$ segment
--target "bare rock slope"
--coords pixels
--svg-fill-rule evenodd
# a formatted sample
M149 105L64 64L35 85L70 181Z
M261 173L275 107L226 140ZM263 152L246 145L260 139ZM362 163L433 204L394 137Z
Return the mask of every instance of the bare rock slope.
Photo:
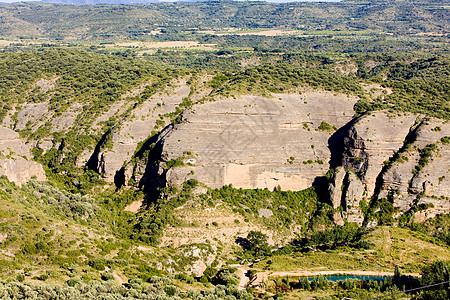
M322 176L328 171L331 154L327 144L334 128L341 127L351 120L356 99L324 92L311 92L304 94L291 94L275 95L271 98L252 96L246 96L236 99L229 99L198 105L183 114L183 122L167 129L161 136L159 142L161 149L161 161L159 165L158 176L164 174L167 184L180 184L189 179L193 178L213 188L217 188L230 184L238 188L266 188L273 189L279 186L283 189L292 190L300 190L309 187L318 176ZM140 173L145 173L145 170L137 168Z
M19 134L10 129L0 126L0 175L4 175L7 176L9 180L19 184L24 183L33 177L34 177L38 180L46 180L45 173L41 165L30 160L31 156L29 145L27 145L19 138Z
M401 213L412 212L417 222L450 210L449 189L450 165L449 144L450 128L447 122L415 114L405 113L371 112L353 119L353 109L354 99L322 92L310 92L305 94L293 94L275 95L271 98L249 96L206 103L184 112L182 123L167 127L152 146L156 151L157 160L145 156L135 166L135 178L149 185L179 185L190 179L195 179L212 188L219 188L230 184L237 188L258 188L300 190L309 187L329 172L328 194L330 203L335 209L335 222L342 225L344 219L362 225L365 221L361 208L362 202L368 204L373 199L387 198Z

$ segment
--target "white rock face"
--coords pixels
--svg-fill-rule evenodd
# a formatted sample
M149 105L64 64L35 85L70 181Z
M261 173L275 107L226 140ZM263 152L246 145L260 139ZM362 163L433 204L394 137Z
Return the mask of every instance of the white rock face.
M344 201L345 201L344 206L345 212L344 216L349 222L353 222L359 224L357 225L362 225L364 218L362 213L360 209L360 202L364 199L365 191L365 186L357 176L353 172L349 172L346 179L347 183L346 191Z
M344 180L346 173L346 172L342 167L338 167L332 175L330 179L329 185L328 188L329 198L333 208L337 209L338 207L342 205L343 188Z
M372 195L375 190L376 179L384 166L384 162L389 160L402 146L411 128L415 123L417 116L412 114L394 115L389 115L384 112L376 112L363 117L350 129L346 143L347 150L344 155L343 166L346 169L351 169L360 175L366 187L368 194Z
M442 120L434 119L424 121L420 124L415 132L415 140L402 155L403 159L394 163L392 167L383 176L383 185L384 197L389 192L394 193L394 206L401 208L403 210L408 210L417 198L419 204L425 204L429 203L431 207L425 212L417 213L416 221L426 219L440 213L447 213L450 209L450 145L441 142L441 138L445 136L450 136L450 124ZM436 145L436 150L432 152L431 156L420 171L415 171L419 163L420 157L420 150L431 144Z
M41 165L35 162L28 160L31 158L30 147L27 145L20 139L19 134L10 129L0 126L0 175L6 175L10 181L12 181L18 184L24 183L33 177L40 181L46 180L45 173Z
M168 184L180 184L190 178L194 178L212 188L217 188L230 184L237 188L264 188L273 189L279 186L286 190L299 190L310 187L317 176L323 176L329 168L330 153L328 142L331 132L318 130L322 121L339 128L344 125L352 118L355 99L323 92L310 92L306 94L290 94L276 95L272 98L253 96L243 96L237 99L229 99L197 105L194 109L184 114L185 122L176 126L173 130L160 140L163 145L162 156L165 161L182 159L185 165L169 169L166 177ZM164 163L159 166L164 169Z

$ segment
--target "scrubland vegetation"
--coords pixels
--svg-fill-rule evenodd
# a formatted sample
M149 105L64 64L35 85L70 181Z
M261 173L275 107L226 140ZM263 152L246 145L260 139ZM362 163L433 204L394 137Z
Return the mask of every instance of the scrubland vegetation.
M134 118L134 110L157 93L169 93L172 80L183 78L192 91L173 111L159 116L151 136L138 144L130 163L136 163L138 157L148 157L147 165L157 164L162 159L151 156L156 146L153 142L168 124L183 123L182 112L200 103L247 94L271 97L278 93L302 93L313 88L356 97L355 115L383 109L393 112L410 112L450 120L450 68L448 52L448 9L443 1L362 2L273 4L248 2L209 2L118 6L73 6L27 3L0 5L0 20L6 20L0 30L0 38L11 41L0 47L0 119L34 147L33 159L44 166L48 182L31 181L19 186L0 176L0 299L245 299L278 297L284 299L311 297L318 299L368 298L449 280L450 217L443 213L417 225L407 215L395 220L393 204L385 199L375 199L365 208L366 218L375 216L381 226L366 229L345 221L343 226L333 225L333 207L323 198L323 186L319 184L301 191L257 189L235 189L231 185L213 190L191 178L179 186L160 186L147 189L132 175L125 186L106 183L97 168L87 164L80 166L77 159L87 149L98 151L111 147L113 131L123 119ZM247 238L236 235L229 243L234 252L228 253L218 238L193 245L159 247L166 229L187 226L176 212L189 203L197 203L205 210L221 206L228 207L237 225L248 232ZM250 262L250 275L267 271L329 270L354 271L363 270L395 272L395 277L382 281L345 280L334 284L318 276L310 282L302 278L277 278L265 283L266 292L256 289L239 287L241 269L231 266L239 262ZM118 41L148 42L169 41L197 41L201 44L213 44L209 50L178 48L156 50L145 46L122 46ZM448 284L407 295L413 299L448 299ZM29 105L43 105L49 113L21 124L19 110ZM436 144L429 144L420 151L414 175L421 171L435 152ZM94 125L95 118L123 101L129 108ZM211 261L199 277L191 270L201 257ZM72 125L59 128L54 123L67 115L75 116ZM270 245L265 231L280 234L277 247ZM338 128L323 121L317 129L333 134ZM184 165L183 159L165 161L167 170ZM212 91L193 101L199 85ZM136 202L143 203L137 212L126 211L125 207ZM37 143L51 139L52 147L46 152ZM421 280L400 275L410 272L423 274ZM283 31L281 35L259 34L268 29ZM394 7L399 17L392 20L388 17ZM443 136L441 142L448 145L448 136ZM289 292L280 294L279 286ZM142 92L131 93L142 86Z

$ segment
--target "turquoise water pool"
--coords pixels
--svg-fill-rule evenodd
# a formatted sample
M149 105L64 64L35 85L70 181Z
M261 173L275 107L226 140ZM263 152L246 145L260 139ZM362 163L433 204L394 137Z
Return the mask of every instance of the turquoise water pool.
M352 275L334 275L330 276L322 276L329 281L335 282L347 279L368 280L374 280L383 281L386 279L391 279L394 277L390 276L370 276ZM312 281L314 277L310 278L307 279L310 281ZM318 276L315 277L318 278Z

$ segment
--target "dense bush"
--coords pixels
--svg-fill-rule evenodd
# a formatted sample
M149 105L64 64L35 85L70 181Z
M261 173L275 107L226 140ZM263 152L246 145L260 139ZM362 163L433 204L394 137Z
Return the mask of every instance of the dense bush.
M305 225L314 217L314 213L318 208L318 202L317 195L314 188L311 188L300 191L270 191L267 189L236 189L231 186L225 186L219 189L211 189L204 195L199 197L205 200L219 201L223 201L231 205L234 211L239 213L246 217L250 216L254 217L259 216L259 209L268 209L272 211L273 215L265 218L264 222L266 226L280 229L283 227L288 228L294 221L298 224ZM306 216L308 212L311 213L311 217Z
M446 282L450 281L450 261L437 261L429 265L425 266L422 270L421 286L426 286ZM420 300L443 300L450 299L450 283L445 283L447 284L439 285L434 287L428 288L419 292L413 299Z
M96 281L92 281L88 284L83 284L79 278L74 277L67 281L67 286L42 284L40 285L31 285L14 282L8 283L0 283L0 298L5 300L22 299L65 299L69 300L98 299L114 299L118 300L133 299L146 299L177 300L181 299L180 297L198 300L233 299L240 300L252 300L253 296L245 291L238 291L235 286L218 285L213 288L199 292L192 290L185 292L180 291L178 288L170 284L170 280L162 280L156 277L151 284L143 284L138 280L130 280L129 284L121 285L117 286L109 282L101 283ZM223 272L223 281L230 282L229 276L227 272Z

